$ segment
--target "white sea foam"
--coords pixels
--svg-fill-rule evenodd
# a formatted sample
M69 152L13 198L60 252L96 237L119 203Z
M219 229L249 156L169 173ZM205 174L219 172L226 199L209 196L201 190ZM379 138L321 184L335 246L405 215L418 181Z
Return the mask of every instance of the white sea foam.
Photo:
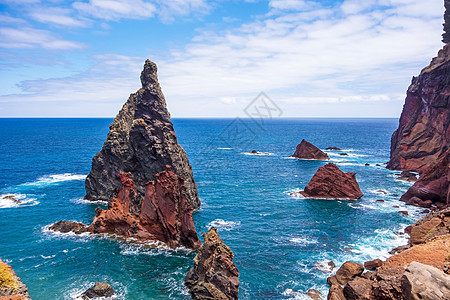
M87 200L84 198L77 198L75 199L71 199L70 201L76 204L91 204L102 205L106 205L109 203L106 201L99 200L93 201Z
M234 229L235 227L240 225L241 224L240 221L235 222L231 221L226 221L222 219L216 219L208 224L208 228L213 227L217 228L218 230L222 230L229 231Z
M228 148L225 147L221 148L216 148L219 150L231 150L234 148Z
M0 208L14 208L21 207L32 206L36 205L40 203L37 199L25 194L15 193L13 194L8 194L0 195ZM11 200L10 197L14 198L14 199L19 201L20 203L15 202L12 198Z
M318 242L317 240L310 237L308 238L298 237L294 237L289 239L289 242L299 245L304 246L313 244L317 244Z
M26 187L43 187L48 185L55 184L67 181L78 180L85 180L87 175L83 175L68 173L63 173L65 174L60 174L46 175L39 178L35 181L22 184L19 186Z

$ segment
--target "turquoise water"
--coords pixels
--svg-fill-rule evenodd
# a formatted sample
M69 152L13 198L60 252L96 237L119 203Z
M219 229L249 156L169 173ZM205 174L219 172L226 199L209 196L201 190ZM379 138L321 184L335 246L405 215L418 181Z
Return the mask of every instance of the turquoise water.
M406 242L404 236L397 233L420 216L417 208L405 206L397 200L410 185L395 180L393 171L386 170L382 164L389 159L390 136L397 126L397 119L288 119L267 121L260 127L249 120L221 119L174 119L174 125L179 141L189 155L203 207L193 215L199 236L211 226L216 226L221 237L235 253L235 262L241 274L240 299L304 299L307 289L314 288L327 293L326 275L313 267L316 261L331 260L338 265L350 259L360 262L378 257L387 257L390 249ZM15 206L0 196L0 257L8 262L27 285L33 300L74 299L82 291L97 281L109 282L118 293L120 299L190 299L183 282L195 254L183 249L175 251L162 248L151 248L105 237L54 234L47 230L48 225L60 220L71 220L90 223L96 207L105 205L84 202L84 179L90 169L91 159L103 144L111 119L0 119L0 195L14 194L24 202ZM311 200L292 197L289 193L303 188L323 162L289 159L295 148L303 138L322 148L333 146L341 147L349 156L328 153L343 171L355 172L365 197L354 202ZM253 149L272 154L267 156L247 155ZM409 210L409 216L399 215L398 210Z

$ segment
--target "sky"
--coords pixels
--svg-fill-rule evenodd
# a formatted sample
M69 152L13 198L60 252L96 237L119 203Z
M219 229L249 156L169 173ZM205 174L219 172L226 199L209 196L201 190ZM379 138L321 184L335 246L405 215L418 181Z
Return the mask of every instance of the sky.
M417 76L442 47L443 0L204 0L0 0L0 117L114 117L130 95L140 88L139 76L145 60L150 59L158 65L158 77L172 117L243 117L245 108L263 91L281 109L283 117L399 117L412 76Z

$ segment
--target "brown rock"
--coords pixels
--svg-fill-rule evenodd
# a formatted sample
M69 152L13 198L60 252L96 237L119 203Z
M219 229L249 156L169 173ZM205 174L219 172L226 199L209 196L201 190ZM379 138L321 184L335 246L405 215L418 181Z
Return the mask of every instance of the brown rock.
M341 266L333 277L336 279L337 283L341 285L345 285L349 281L355 277L362 274L364 270L364 268L362 264L360 264L348 261ZM333 282L332 278L330 282Z
M324 166L320 167L303 191L299 193L305 197L312 198L344 199L347 200L356 200L362 197L363 195L356 180L356 173L343 173L334 163L329 163Z
M376 200L376 202L385 202L385 201L381 199L377 199L379 200Z
M347 300L361 300L366 299L368 300L373 298L371 298L372 286L372 281L365 278L360 277L356 277L355 279L348 282L345 286L343 290L344 295Z
M377 299L402 299L401 284L401 278L405 269L406 268L400 267L393 267L389 268L383 268L377 271L376 276L376 281L373 286L372 295Z
M315 300L322 300L322 296L323 296L321 292L317 290L313 289L309 289L307 292L307 296L312 299Z
M91 233L111 233L126 237L132 237L141 240L153 240L162 241L172 248L183 246L193 249L200 247L201 243L197 236L192 216L192 208L187 200L186 191L183 178L177 175L172 171L169 165L166 170L156 175L156 181L149 182L146 186L145 196L141 203L140 212L138 215L131 212L130 205L138 196L134 182L128 173L120 173L119 175L122 186L118 193L118 195L109 206L107 210L97 209L92 223L88 229Z
M308 142L303 139L299 145L297 147L295 153L290 157L293 157L301 159L322 160L327 160L329 159L328 155L312 144Z
M346 300L346 299L343 292L343 288L338 284L335 284L331 286L327 297L327 300Z
M416 225L411 227L410 238L410 243L414 245L415 244L419 244L424 243L427 239L432 237L433 233L436 229L436 227L440 225L442 221L440 218L436 217L419 225Z
M409 215L408 211L399 211L398 213L405 215Z
M232 299L238 299L239 279L239 272L232 260L234 255L230 248L224 244L217 233L217 229L213 227L207 233L203 234L204 242L197 255L194 259L194 266L186 276L185 283L189 291L192 295L194 299L206 300L217 299L225 300Z
M375 259L375 260L365 262L364 265L365 268L369 270L374 270L383 265L383 261L379 259Z
M117 197L117 192L121 185L119 178L119 173L130 173L135 185L136 194L130 204L130 211L134 214L139 215L139 211L145 195L147 182L156 180L156 175L166 169L166 165L170 165L174 173L183 178L186 189L186 197L191 206L196 209L200 206L200 202L191 167L186 153L179 144L166 106L166 102L157 78L157 65L147 59L140 77L142 86L138 91L130 96L110 126L110 130L101 151L96 154L92 161L92 168L85 181L86 195L86 200L101 200L110 202Z

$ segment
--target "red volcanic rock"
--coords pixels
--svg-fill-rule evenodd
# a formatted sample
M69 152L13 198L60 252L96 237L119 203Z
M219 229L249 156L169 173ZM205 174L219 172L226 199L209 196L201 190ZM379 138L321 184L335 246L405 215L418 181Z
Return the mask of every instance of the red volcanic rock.
M329 159L328 155L312 144L308 142L303 139L299 145L297 147L295 153L290 157L293 157L301 159L322 160L327 160Z
M346 199L344 200L356 200L362 197L363 195L356 180L355 173L343 173L334 163L329 163L324 166L320 167L303 191L299 193L305 197L312 198Z
M436 202L449 203L449 185L450 177L449 173L450 117L450 46L446 45L432 61L430 65L422 70L420 76L414 77L409 88L399 123L399 127L394 133L391 140L391 157L387 167L393 169L419 172L420 176L418 180L402 198L405 202L415 196L424 201L429 200Z
M130 212L130 204L138 197L134 182L128 173L120 173L119 176L122 187L118 190L118 195L109 205L108 210L97 209L96 214L91 225L89 226L88 231L92 233L107 233L116 234L126 237L132 237L141 240L157 240L165 243L172 248L183 246L194 249L198 248L202 245L196 233L192 215L193 209L187 200L186 193L186 189L183 178L175 174L168 165L164 171L156 175L156 180L146 184L145 195L138 213Z

